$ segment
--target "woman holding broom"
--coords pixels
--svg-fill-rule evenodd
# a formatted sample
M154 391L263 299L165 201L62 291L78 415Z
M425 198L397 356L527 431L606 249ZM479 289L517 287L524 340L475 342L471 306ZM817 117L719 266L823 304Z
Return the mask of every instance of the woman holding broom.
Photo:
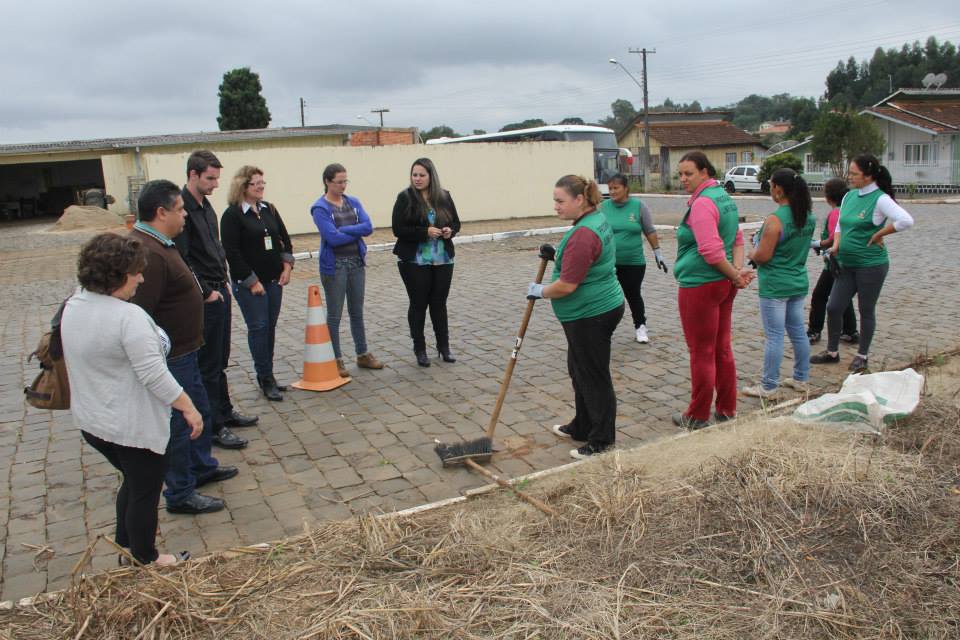
M613 230L602 213L597 210L601 197L596 183L580 176L565 175L556 183L553 196L555 211L561 219L572 221L572 226L557 247L552 282L545 284L530 283L527 294L528 299L548 298L567 338L567 364L575 395L575 415L569 423L552 427L555 434L586 443L569 453L573 458L582 459L610 449L615 442L616 397L610 372L611 337L624 313L624 295L616 276L615 263L615 246Z

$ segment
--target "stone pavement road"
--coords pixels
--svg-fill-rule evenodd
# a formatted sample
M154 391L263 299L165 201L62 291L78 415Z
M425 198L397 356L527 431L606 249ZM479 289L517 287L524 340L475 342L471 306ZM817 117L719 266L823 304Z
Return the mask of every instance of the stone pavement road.
M430 369L417 368L406 333L406 296L389 251L369 254L366 318L369 346L388 366L382 371L355 370L353 382L329 394L289 391L283 403L267 403L257 391L240 312L235 307L232 360L228 375L237 407L260 416L259 426L239 431L252 442L245 451L216 451L222 463L239 466L240 477L204 490L227 500L228 510L204 516L172 516L161 510L162 548L200 553L280 538L301 532L305 523L407 507L452 496L487 481L461 469L442 469L432 449L434 438L451 441L478 437L487 423L525 303L523 294L537 267L536 246L557 236L463 245L458 252L450 304L452 345L459 362L447 365L434 358ZM47 233L36 224L0 226L0 285L5 293L0 312L0 560L2 571L1 600L64 587L80 554L97 534L112 535L117 474L94 450L82 444L69 413L25 409L21 389L36 371L24 361L58 302L72 289L76 248L89 233ZM880 328L873 350L874 367L902 365L919 354L953 348L958 342L960 220L955 206L910 206L919 221L914 231L890 238L893 264L879 310ZM685 407L689 395L687 352L679 329L674 278L651 270L644 285L652 342L644 347L633 342L629 313L614 336L613 368L619 400L618 443L626 447L675 432L668 415ZM548 432L549 424L569 419L573 394L565 372L564 335L546 304L537 304L498 429L498 443L506 449L491 465L505 474L516 475L567 463L570 445ZM277 376L281 383L294 381L300 368L307 285L317 283L316 261L302 261L288 290L278 331ZM759 377L763 348L755 285L737 298L734 323L736 356L742 385ZM852 352L845 347L844 366L814 368L814 383L823 390L840 381ZM530 221L466 224L464 234L532 226ZM116 559L102 542L94 559L94 568L111 568ZM742 201L741 211L757 214L771 211L767 200ZM654 202L654 211L665 216L682 205L682 200ZM43 561L26 544L50 547L55 557ZM675 254L673 234L662 234L666 256ZM316 249L316 238L298 238L298 250ZM352 354L352 343L344 322L344 352ZM811 278L819 274L820 262L810 257ZM757 401L743 399L741 411L758 408ZM555 226L556 220L536 220L538 226ZM379 241L389 238L389 231L377 230Z

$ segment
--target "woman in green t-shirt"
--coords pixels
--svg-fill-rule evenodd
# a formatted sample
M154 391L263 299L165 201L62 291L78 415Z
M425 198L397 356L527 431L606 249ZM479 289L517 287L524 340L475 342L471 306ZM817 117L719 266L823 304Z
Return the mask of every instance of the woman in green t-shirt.
M643 241L644 235L654 252L657 268L667 273L668 269L659 247L659 242L649 207L638 198L630 197L627 176L618 174L608 180L610 198L602 203L599 209L605 216L613 230L616 244L616 276L622 288L633 318L636 342L645 344L649 342L644 302L641 289L646 269Z
M780 366L783 358L784 332L789 336L794 352L794 364L793 377L784 381L784 385L800 391L808 389L810 346L805 329L804 306L809 286L806 261L816 221L812 213L812 202L808 187L803 178L792 169L782 168L775 171L770 179L770 196L780 207L765 219L759 235L759 243L748 255L758 267L760 310L765 336L763 372L761 384L743 388L744 395L766 398L776 394L780 381Z

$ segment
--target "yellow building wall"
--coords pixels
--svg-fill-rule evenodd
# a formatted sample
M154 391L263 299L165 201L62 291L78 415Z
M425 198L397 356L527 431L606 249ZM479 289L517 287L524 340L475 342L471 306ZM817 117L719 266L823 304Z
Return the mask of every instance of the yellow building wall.
M128 203L128 176L137 176L135 157L133 150L129 152L102 156L101 163L106 193L113 196L115 200L114 204L109 205L109 209L121 216L136 211L136 203Z
M593 177L593 151L591 142L469 143L444 145L404 145L373 147L337 147L295 144L263 144L259 141L229 149L209 145L224 165L219 188L210 199L214 207L220 213L225 209L230 180L240 166L251 163L262 169L267 183L265 198L279 209L290 234L316 232L309 210L313 202L323 193L322 172L326 165L336 162L347 167L350 182L347 193L360 199L376 227L388 227L397 193L408 186L410 166L415 159L426 156L434 160L443 186L451 192L462 221L553 215L552 190L558 177L570 173ZM187 156L197 145L177 151L144 149L142 163L147 179L167 178L181 185L184 181Z

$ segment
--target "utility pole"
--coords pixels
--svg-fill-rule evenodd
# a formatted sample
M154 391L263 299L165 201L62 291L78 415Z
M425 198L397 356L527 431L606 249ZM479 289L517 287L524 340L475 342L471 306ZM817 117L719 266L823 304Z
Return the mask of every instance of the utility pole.
M305 127L305 102L303 97L299 98L300 105L301 127Z
M381 138L382 130L384 125L383 120L383 114L390 111L390 108L371 109L371 113L379 114L380 120L380 127L377 132L377 146L381 146Z
M649 50L645 48L640 49L630 48L628 52L642 55L642 78L644 121L644 145L643 164L644 186L645 189L649 188L648 180L649 176L650 155L649 134L649 115L648 92L647 54L655 54L657 50L653 49ZM661 176L663 176L665 168L661 166Z

